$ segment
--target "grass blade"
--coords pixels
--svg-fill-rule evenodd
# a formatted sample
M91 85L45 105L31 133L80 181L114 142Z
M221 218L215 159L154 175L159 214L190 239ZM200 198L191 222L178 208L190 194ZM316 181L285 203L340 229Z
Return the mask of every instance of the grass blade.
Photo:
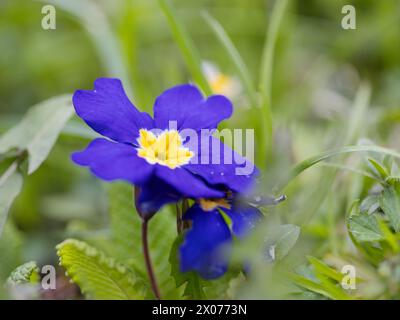
M230 57L238 72L240 78L246 89L249 98L253 107L257 106L257 94L253 84L251 78L249 71L240 54L226 32L218 21L214 19L211 15L204 11L202 15L224 47L226 51Z
M285 10L288 4L288 0L280 0L275 2L267 32L262 56L259 87L262 97L261 112L262 120L263 135L266 140L266 146L263 146L261 150L265 159L269 150L272 148L273 123L271 106L272 102L271 96L272 92L272 86L273 62L278 33Z
M381 147L375 146L348 146L344 147L327 151L315 156L313 156L302 161L293 167L286 178L278 186L277 190L282 190L289 182L295 178L300 174L307 169L320 162L333 157L344 154L358 152L372 152L379 153L390 156L400 159L400 153L396 151L389 149Z
M195 47L193 42L177 18L175 14L174 10L172 6L168 0L158 0L159 4L162 10L166 17L174 38L179 48L196 84L201 88L206 95L211 95L212 92L208 83L202 71L201 66L201 61L198 53Z

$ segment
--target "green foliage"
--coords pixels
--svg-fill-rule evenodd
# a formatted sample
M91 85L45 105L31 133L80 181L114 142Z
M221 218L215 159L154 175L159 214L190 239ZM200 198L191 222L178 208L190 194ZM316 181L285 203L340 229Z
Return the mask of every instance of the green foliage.
M9 285L24 284L35 284L39 281L40 277L39 273L39 269L35 261L30 261L18 267L12 272L7 281Z
M399 195L397 191L397 179L391 180L387 178L393 174L393 170L389 165L374 158L367 158L367 164L372 174L378 176L375 180L381 185L373 185L374 193L369 194L361 201L354 201L350 208L350 213L346 220L347 232L357 251L357 254L343 252L344 258L329 257L331 261L343 260L335 266L346 264L357 264L357 274L361 273L364 276L356 278L357 290L349 296L338 286L344 275L340 273L322 261L312 257L308 258L311 265L311 276L297 274L292 277L294 283L311 292L333 299L362 298L394 298L398 296L398 281L393 270L399 267L398 260L398 255L400 251L400 235L396 229ZM393 289L385 290L386 286ZM389 276L389 270L394 273Z
M398 182L393 183L395 184L385 187L381 197L381 205L382 209L389 219L390 223L392 227L396 232L400 232L400 183Z
M349 230L356 240L360 242L371 241L378 241L383 240L383 236L379 227L378 221L374 215L370 214L361 213L357 215L351 215L348 222Z
M296 243L300 234L300 227L290 224L281 225L270 228L268 232L266 237L265 242L267 249L267 254L269 258L273 261L278 260L282 260L289 252Z
M21 121L21 122L4 134L0 139L0 154L5 153L14 149L20 151L28 151L28 174L33 173L42 163L47 157L57 138L65 124L72 115L73 111L72 103L70 94L52 98L32 107Z
M32 107L23 121L15 125L27 106L64 92L91 87L94 79L104 76L120 77L128 94L138 106L149 111L156 94L175 83L194 82L208 95L211 91L201 67L203 57L228 74L237 74L246 95L234 98L235 114L223 127L256 129L256 162L262 170L259 192L263 195L285 192L289 200L276 207L265 208L266 220L246 244L242 255L255 262L251 273L244 276L235 269L216 281L204 281L194 273L181 274L178 269L175 218L170 208L163 209L150 223L150 249L163 298L290 298L293 283L301 289L300 298L325 299L400 299L400 203L398 159L399 87L399 4L397 0L367 1L362 5L356 4L358 29L350 32L338 29L340 11L344 1L312 1L306 6L287 0L255 0L245 4L242 0L222 1L120 1L50 0L36 2L6 1L0 12L0 68L2 72L0 87L0 131L6 133L0 140L0 228L5 224L0 240L0 281L5 281L12 271L25 261L54 262L53 244L61 242L72 232L95 247L73 241L64 243L66 261L78 283L90 298L152 298L143 261L139 218L134 210L131 187L119 184L110 186L108 209L96 182L86 171L74 167L69 160L71 152L82 148L96 135L79 120L64 126L72 111L69 97L53 108ZM38 15L44 3L57 7L57 36L38 27ZM355 292L340 288L341 267L347 264L355 265L357 272L357 288ZM23 178L29 179L23 195L8 214L11 205L21 189ZM309 254L306 271L292 275ZM4 287L0 282L0 298L10 298ZM63 127L57 146L45 162L60 132ZM279 271L289 271L292 276L278 277ZM25 172L33 173L40 165L42 170L27 178ZM122 264L126 274L112 266ZM283 291L280 285L287 286L288 278L294 280ZM351 215L345 215L355 202ZM21 268L29 273L29 265ZM275 190L271 184L280 182Z
M34 173L42 163L46 159L57 139L64 125L72 115L73 111L71 100L71 96L66 95L47 100L31 108L22 120L15 126L0 137L0 154L6 155L11 152L16 152L16 159L0 178L0 236L6 220L8 212L14 200L21 191L23 183L23 178L20 172L20 165L25 158L25 150L28 155L28 174Z
M132 186L125 184L112 184L109 189L109 198L111 221L111 226L113 246L112 253L118 260L133 268L137 272L147 279L142 247L141 232L141 220L135 209L133 201L133 190ZM163 210L153 217L149 223L149 245L156 277L159 283L161 294L163 298L179 298L182 290L176 289L174 281L170 275L171 271L171 266L168 260L172 245L176 236L176 231L175 220L168 208L164 208Z
M70 239L65 241L57 246L57 254L60 259L60 264L65 268L68 275L80 288L83 293L90 299L142 299L148 294L148 288L142 278L141 278L127 267L113 259L97 249L81 241Z
M315 156L313 156L300 162L293 167L288 174L280 183L276 189L282 190L288 183L299 175L299 174L317 164L320 162L336 156L349 153L364 152L373 152L378 154L391 156L400 159L400 153L394 150L389 149L377 146L348 146L340 148L334 150L330 150Z

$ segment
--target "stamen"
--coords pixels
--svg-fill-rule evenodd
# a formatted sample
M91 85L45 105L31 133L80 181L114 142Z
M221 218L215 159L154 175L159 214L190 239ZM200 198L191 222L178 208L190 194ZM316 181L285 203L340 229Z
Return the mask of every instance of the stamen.
M140 135L138 139L139 146L138 151L138 156L144 158L151 164L158 164L167 166L172 169L174 169L182 165L187 164L194 155L194 153L187 148L182 147L182 139L177 130L168 130L163 132L157 136L145 129L141 129L139 132Z

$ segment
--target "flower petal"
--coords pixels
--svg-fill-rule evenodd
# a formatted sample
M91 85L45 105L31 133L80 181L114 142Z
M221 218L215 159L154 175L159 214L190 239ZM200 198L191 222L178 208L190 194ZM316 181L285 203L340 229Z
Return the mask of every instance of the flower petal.
M158 177L178 191L183 197L200 198L212 198L225 196L223 192L213 189L207 186L205 182L201 178L196 176L192 174L188 171L183 168L179 168L171 169L165 166L160 165L156 165L156 169L155 173L157 177Z
M137 205L140 211L144 215L149 215L153 214L159 210L163 206L168 203L180 201L179 200L181 197L177 191L162 180L154 176L148 180L149 181L140 187L140 191L139 196L137 200Z
M155 127L162 129L175 129L180 130L188 128L197 131L201 129L212 129L216 128L219 122L231 116L232 112L232 105L230 101L223 96L219 95L210 96L206 101L197 87L189 84L172 87L164 92L156 99L154 106L154 111ZM169 128L170 121L176 121L177 128Z
M189 209L185 215L185 219L192 220L192 228L186 233L184 241L180 248L180 268L181 272L196 271L205 279L214 279L223 275L228 270L228 265L232 238L229 228L221 215L218 211L204 212L197 204Z
M206 180L210 185L222 185L236 192L244 193L249 191L255 184L255 179L259 173L257 168L251 162L240 155L224 144L218 139L212 136L210 136L207 143L205 143L206 139L201 142L195 155L189 164L185 165L185 168L191 172L200 176Z
M131 145L113 142L102 138L99 138L92 141L84 151L72 153L72 160L76 163L83 166L88 166L94 175L104 180L110 181L115 180L125 180L133 184L140 184L146 181L153 171L153 167L150 165L143 159L137 156L137 150Z
M216 129L219 123L223 120L229 118L232 114L233 110L232 103L225 97L221 95L213 95L208 98L204 103L192 111L189 116L186 117L182 124L180 128L181 129L189 128L197 131L203 129Z
M194 110L203 102L203 97L200 91L195 86L188 84L184 84L173 87L165 91L159 96L157 98L154 105L154 115L155 127L162 129L165 129L169 127L169 121L176 121L179 129L180 126L191 113Z
M103 78L98 78L94 84L94 90L77 90L73 96L73 103L77 114L95 131L115 141L122 142L127 142L134 143L139 133L139 129L143 128L150 129L153 127L153 120L147 113L138 111L125 94L121 81L119 79Z
M223 209L227 214L230 218L232 222L232 228L233 232L237 237L242 238L249 234L250 231L253 230L263 217L262 213L256 208L251 206L245 205L238 205L240 206L235 206L230 209Z

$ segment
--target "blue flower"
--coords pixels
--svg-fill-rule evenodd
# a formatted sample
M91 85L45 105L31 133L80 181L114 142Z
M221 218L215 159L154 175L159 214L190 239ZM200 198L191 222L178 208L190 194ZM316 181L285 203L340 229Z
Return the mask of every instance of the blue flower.
M185 214L184 219L191 220L192 224L191 228L185 235L184 241L180 248L180 268L181 272L196 271L205 279L214 279L220 277L227 271L229 262L233 238L235 236L241 239L247 236L262 218L261 212L256 208L247 204L235 203L231 206L224 200L219 199L216 201L206 200L202 200L192 206ZM219 210L222 210L230 219L232 223L230 228Z
M73 153L72 158L75 163L84 166L88 166L94 175L106 181L125 180L141 188L137 201L140 211L145 214L155 212L164 204L176 201L183 197L190 198L219 198L224 196L224 192L220 191L221 186L237 192L242 192L252 184L257 170L247 176L237 175L235 169L245 165L243 159L219 140L210 135L208 144L199 143L196 148L182 133L186 128L199 133L203 129L215 129L221 121L230 117L232 113L232 103L222 95L214 95L205 99L195 86L188 84L176 86L163 92L156 100L154 106L154 120L148 113L139 111L126 96L121 81L117 79L99 78L94 82L94 90L77 90L73 97L73 103L77 114L94 130L106 138L94 139L84 151ZM223 156L228 153L232 155L233 163L224 165ZM219 154L213 154L211 146L215 143L219 145ZM200 159L209 158L208 164L202 164ZM222 160L216 164L211 163L216 157ZM176 128L170 128L171 121L176 124Z

